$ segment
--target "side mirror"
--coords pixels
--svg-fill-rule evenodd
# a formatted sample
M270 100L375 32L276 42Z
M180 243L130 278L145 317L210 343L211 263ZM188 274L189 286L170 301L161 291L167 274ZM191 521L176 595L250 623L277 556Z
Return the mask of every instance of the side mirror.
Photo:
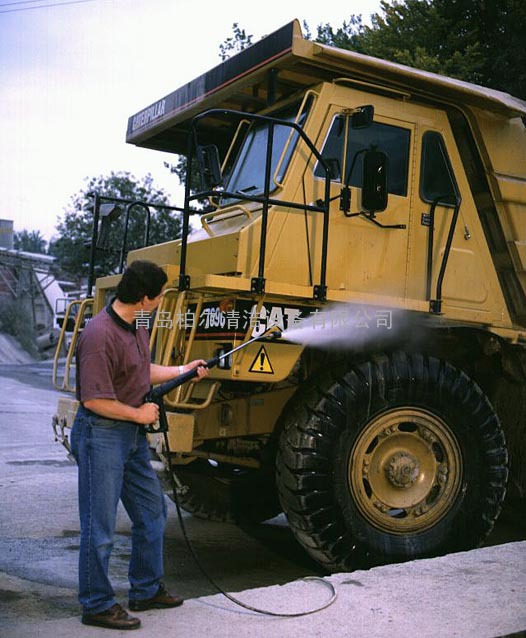
M103 203L99 208L100 224L96 247L104 251L109 251L111 247L110 242L110 226L119 218L122 213L122 209L117 203Z
M218 149L216 145L197 146L197 157L201 186L202 191L206 191L223 184L223 179Z
M118 219L122 213L122 208L118 204L114 203L105 203L99 205L99 214L100 218L104 219L108 219L108 221L112 222Z
M350 120L351 128L356 129L360 129L369 127L372 124L374 116L374 106L370 105L365 105L358 108L351 116Z
M385 153L375 150L366 150L363 160L363 182L361 203L363 212L372 213L383 211L387 206L388 199L387 180L387 157Z

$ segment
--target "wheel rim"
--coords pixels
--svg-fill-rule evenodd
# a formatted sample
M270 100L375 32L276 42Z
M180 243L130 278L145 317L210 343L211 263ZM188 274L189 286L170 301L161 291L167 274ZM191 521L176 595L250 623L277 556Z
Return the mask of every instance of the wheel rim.
M367 425L354 444L349 460L348 478L350 491L361 514L374 526L389 533L399 535L423 531L430 528L443 518L454 502L459 492L462 473L462 460L458 442L445 422L435 415L424 410L412 408L397 408L375 418Z

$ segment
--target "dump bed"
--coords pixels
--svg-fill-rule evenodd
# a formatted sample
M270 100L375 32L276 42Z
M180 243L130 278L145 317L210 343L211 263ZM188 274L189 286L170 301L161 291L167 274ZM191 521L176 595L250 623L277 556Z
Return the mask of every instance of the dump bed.
M390 89L398 91L406 99L417 96L442 103L472 106L509 118L526 116L526 103L505 93L354 52L316 43L303 38L299 22L294 20L265 38L145 108L129 118L126 141L135 145L182 154L186 153L186 136L191 118L201 111L212 108L225 108L248 112L258 112L268 104L305 91L309 87L324 81L330 82L342 76L353 79L358 86L368 85L371 91L384 92Z

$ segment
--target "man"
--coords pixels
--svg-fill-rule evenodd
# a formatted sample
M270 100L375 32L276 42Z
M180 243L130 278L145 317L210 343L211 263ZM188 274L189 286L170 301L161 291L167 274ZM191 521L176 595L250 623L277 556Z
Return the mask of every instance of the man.
M183 366L160 366L150 362L148 330L135 319L146 316L157 308L167 277L162 269L149 261L135 261L125 271L118 285L116 298L87 324L79 340L76 357L77 365L77 398L80 403L71 434L72 450L79 466L79 506L81 530L79 566L79 600L83 608L82 623L116 629L134 629L140 627L140 619L131 616L116 602L108 574L108 564L113 544L118 501L121 500L132 522L132 547L129 568L129 609L136 611L180 606L183 598L170 594L163 585L163 539L166 516L166 506L160 482L151 466L148 442L143 425L154 423L159 417L157 405L143 402L151 384L158 384L195 368L199 379L208 374L205 361L197 360Z

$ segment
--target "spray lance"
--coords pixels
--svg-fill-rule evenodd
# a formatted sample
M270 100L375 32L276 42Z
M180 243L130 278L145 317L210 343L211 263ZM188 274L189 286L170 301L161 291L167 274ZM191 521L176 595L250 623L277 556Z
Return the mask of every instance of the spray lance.
M301 579L304 580L317 581L330 590L331 594L330 598L327 602L320 606L306 611L294 613L282 613L256 608L241 601L223 590L211 577L201 563L189 539L180 506L178 497L182 487L175 474L172 464L168 435L168 423L163 398L167 394L172 390L191 380L197 376L197 367L172 379L152 389L145 397L145 401L157 404L159 408L159 428L154 425L146 426L147 432L159 433L163 434L169 473L178 517L182 532L190 552L201 572L213 587L220 593L235 604L253 612L276 617L298 617L308 615L326 609L336 600L337 594L335 589L331 583L322 578L314 576ZM281 330L276 326L272 326L260 335L252 338L227 352L217 355L206 361L206 367L211 368L217 366L219 362L236 352L269 335L274 339L280 338L282 334Z
M174 389L193 379L197 376L197 368L195 368L153 388L145 397L145 402L154 403L159 407L159 423L157 428L155 423L145 427L146 431L152 433L168 432L168 425L165 407L164 406L163 397ZM263 338L268 335L271 335L273 339L279 339L282 333L277 326L272 326L261 334L224 353L217 355L206 361L205 366L210 369L218 365L220 361L227 358L236 352Z

